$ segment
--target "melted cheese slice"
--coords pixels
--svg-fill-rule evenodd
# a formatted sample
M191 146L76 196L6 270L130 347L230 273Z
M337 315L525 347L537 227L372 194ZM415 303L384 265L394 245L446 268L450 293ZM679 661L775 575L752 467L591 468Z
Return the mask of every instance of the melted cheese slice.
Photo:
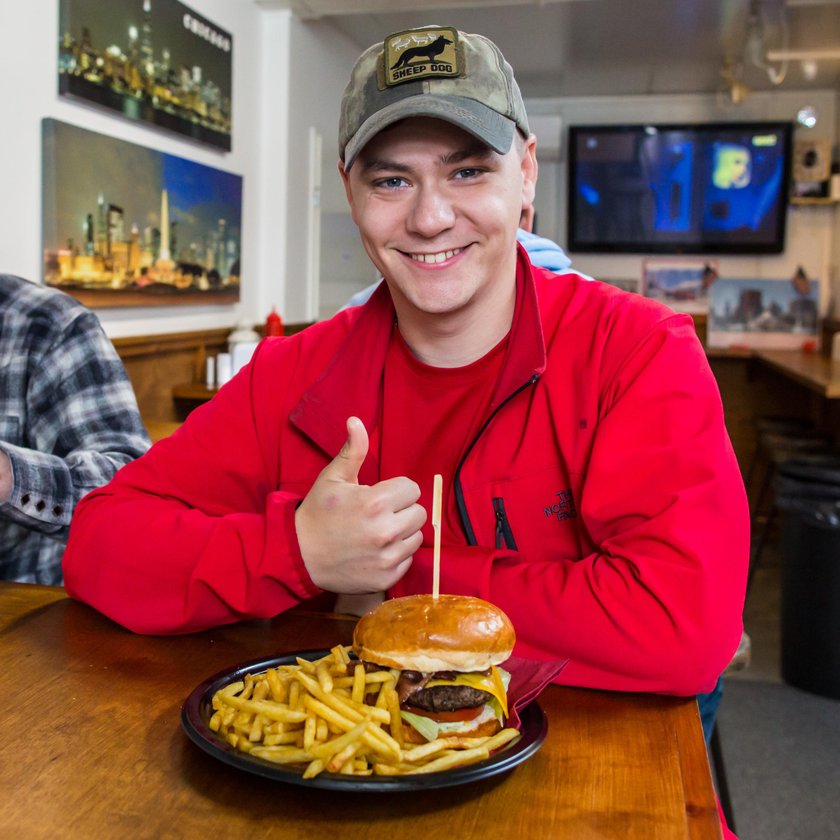
M439 686L467 686L490 693L499 703L506 718L508 714L508 709L506 691L500 674L496 666L491 666L490 674L468 673L458 674L454 680L432 679L424 687L428 688Z

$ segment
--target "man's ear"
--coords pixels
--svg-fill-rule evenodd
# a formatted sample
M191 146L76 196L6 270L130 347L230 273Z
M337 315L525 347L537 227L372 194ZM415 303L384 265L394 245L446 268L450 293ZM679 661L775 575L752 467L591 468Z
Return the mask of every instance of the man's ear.
M538 165L536 157L536 137L532 133L525 142L521 159L521 164L523 179L522 210L524 211L533 205L538 175Z
M350 175L346 172L343 161L339 158L338 163L338 169L344 186L345 192L353 220L357 224L355 209L355 205L350 184Z

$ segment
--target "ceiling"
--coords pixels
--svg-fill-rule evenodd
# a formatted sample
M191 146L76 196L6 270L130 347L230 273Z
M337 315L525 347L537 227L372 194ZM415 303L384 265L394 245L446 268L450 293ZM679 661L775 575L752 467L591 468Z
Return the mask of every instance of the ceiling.
M432 23L455 26L465 31L482 32L498 44L514 69L525 97L617 95L722 92L733 95L733 82L742 86L734 95L748 96L750 91L773 90L772 76L785 75L779 86L787 90L834 89L840 92L840 0L512 0L472 0L413 0L409 3L384 0L256 0L262 7L292 9L301 19L326 21L359 46L360 51L390 33ZM771 69L757 67L750 59L759 28L762 34L759 60L765 61L766 52L786 47L797 55L802 51L829 50L831 57L817 59L813 78L806 76L801 59L766 62ZM730 70L727 82L721 74L728 60ZM787 45L779 21L783 19L787 29ZM752 28L749 24L751 8L754 14Z

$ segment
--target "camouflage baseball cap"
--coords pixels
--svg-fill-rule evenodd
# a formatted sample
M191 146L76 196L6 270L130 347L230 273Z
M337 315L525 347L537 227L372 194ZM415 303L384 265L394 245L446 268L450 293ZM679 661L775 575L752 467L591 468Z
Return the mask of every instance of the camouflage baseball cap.
M526 137L530 134L524 103L511 67L495 44L482 35L465 33L450 27L426 26L390 35L383 42L369 47L356 62L342 99L339 132L339 153L348 171L364 146L384 128L404 118L422 116L438 118L459 126L502 155L510 151L515 127Z

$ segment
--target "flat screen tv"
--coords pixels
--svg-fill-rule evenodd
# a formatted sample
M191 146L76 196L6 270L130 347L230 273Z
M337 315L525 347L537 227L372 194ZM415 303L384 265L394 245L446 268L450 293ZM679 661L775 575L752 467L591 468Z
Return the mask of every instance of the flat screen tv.
M793 125L787 122L753 122L749 123L569 126L568 250L575 252L699 254L704 253L739 254L776 253L783 252Z

